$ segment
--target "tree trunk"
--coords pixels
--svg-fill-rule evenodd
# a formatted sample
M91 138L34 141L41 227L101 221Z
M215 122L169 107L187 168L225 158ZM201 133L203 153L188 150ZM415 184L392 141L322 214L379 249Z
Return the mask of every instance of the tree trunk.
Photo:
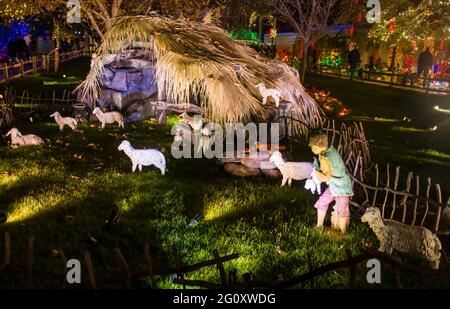
M59 69L59 50L61 46L61 41L59 37L57 38L56 39L56 47L54 63L54 72L57 73Z
M258 36L262 43L264 43L264 38L262 33L263 25L263 21L264 17L263 16L259 16L258 27Z
M300 79L301 83L304 83L306 73L307 63L307 53L309 46L309 44L305 44L304 46L302 62L300 75Z
M392 72L394 72L395 68L395 62L397 50L397 46L394 46L393 49L391 61L390 70Z

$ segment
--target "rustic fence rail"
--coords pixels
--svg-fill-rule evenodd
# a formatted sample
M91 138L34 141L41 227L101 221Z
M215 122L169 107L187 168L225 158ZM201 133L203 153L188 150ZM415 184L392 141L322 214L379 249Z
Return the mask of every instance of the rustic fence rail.
M20 90L9 88L5 88L3 97L6 103L10 106L17 106L15 105L28 106L30 109L39 105L69 105L77 103L76 97L70 89L65 89L61 92L55 91L47 92L31 93L27 90Z
M86 269L87 276L82 276L82 281L81 285L84 287L95 288L102 286L116 284L122 284L125 288L130 288L130 282L141 279L149 279L151 283L152 287L157 287L157 276L167 276L176 275L176 278L183 278L184 274L194 272L203 268L215 266L219 269L223 269L223 263L229 261L239 258L239 254L235 253L228 255L220 256L218 250L215 250L211 253L214 258L189 265L183 265L182 260L177 248L173 246L173 252L174 266L160 269L156 269L149 249L149 244L145 243L143 248L144 264L141 271L135 272L131 272L126 259L121 250L117 247L112 250L117 260L117 268L121 270L121 275L110 277L95 276L95 262L91 258L90 252L86 251L82 253L82 260ZM55 255L60 257L61 263L60 271L46 271L33 268L33 264L36 259L33 255L34 239L31 235L28 239L25 256L26 256L26 265L16 264L12 261L12 240L10 232L5 232L4 239L4 262L0 266L0 272L10 272L15 275L25 275L26 279L26 287L33 287L33 283L35 279L48 280L58 285L62 288L67 288L67 283L66 278L67 270L66 266L67 260L65 255L62 249L55 250ZM225 272L221 273L221 278L223 278Z
M40 70L45 70L49 71L52 66L56 69L55 60L56 58L54 50L48 54L35 56L28 60L23 60L17 63L10 65L7 63L0 64L0 84L32 74L36 74ZM63 53L58 55L59 61L61 63L83 56L85 54L84 51L73 51L75 52Z
M154 266L150 255L148 242L144 246L144 256L145 264L142 268L147 270L138 272L131 272L125 257L119 248L114 248L113 252L117 259L117 268L121 270L121 275L113 277L100 277L95 274L95 262L91 258L90 252L86 251L82 255L87 274L82 276L81 286L94 289L114 284L121 284L125 288L130 288L131 282L142 279L149 279L152 288L157 288L157 276L171 276L173 283L182 285L184 287L189 286L218 289L270 288L274 289L291 288L303 283L309 283L310 288L315 288L314 279L340 269L349 269L348 278L348 287L354 287L357 275L356 270L358 265L372 258L376 258L393 266L397 271L397 285L401 288L400 271L423 277L445 278L450 279L450 269L433 270L401 262L398 258L376 251L368 251L354 257L347 251L347 259L335 262L314 268L309 257L309 271L301 275L276 282L262 281L253 276L243 281L237 280L237 269L226 271L223 263L239 258L239 254L235 253L225 256L220 256L217 249L212 252L213 259L190 265L184 265L176 247L172 247L174 266L158 270ZM26 250L26 265L19 265L12 262L12 248L11 233L5 232L4 263L0 265L0 272L7 272L17 275L25 276L25 286L32 289L36 280L48 280L64 289L70 287L66 280L67 260L63 250L57 250L57 254L60 258L61 263L60 272L53 271L45 271L33 268L33 263L37 260L33 255L34 240L32 236L28 238ZM203 280L195 280L185 279L184 275L204 268L215 266L220 276L220 283L211 282Z
M407 88L424 90L427 93L431 91L445 93L450 93L450 79L446 78L428 78L425 82L423 79L418 77L413 74L398 74L394 72L379 72L371 70L360 69L355 71L355 75L354 80L368 81L374 83L383 84L391 86L398 86ZM350 78L350 73L348 69L344 67L333 67L320 64L316 66L315 72L319 74L334 76L341 78Z

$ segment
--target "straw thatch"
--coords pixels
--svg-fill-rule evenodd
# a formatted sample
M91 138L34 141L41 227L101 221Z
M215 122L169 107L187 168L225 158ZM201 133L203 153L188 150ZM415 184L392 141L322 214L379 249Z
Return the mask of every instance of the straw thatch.
M148 15L118 17L105 35L97 53L98 57L93 62L90 74L77 90L82 90L82 98L95 102L100 90L100 82L104 64L111 58L111 54L122 54L132 49L142 49L155 59L156 74L155 79L158 88L170 102L182 104L189 101L193 97L199 97L201 107L205 110L208 120L220 123L258 121L267 120L268 115L261 103L261 97L256 85L264 81L267 88L279 88L284 99L294 103L289 110L289 116L300 120L311 128L319 127L322 122L323 114L318 105L304 90L299 81L298 72L282 62L272 60L262 57L255 51L234 41L208 17L202 23L185 19L171 19L152 13ZM307 128L299 122L294 129L296 133L305 133Z

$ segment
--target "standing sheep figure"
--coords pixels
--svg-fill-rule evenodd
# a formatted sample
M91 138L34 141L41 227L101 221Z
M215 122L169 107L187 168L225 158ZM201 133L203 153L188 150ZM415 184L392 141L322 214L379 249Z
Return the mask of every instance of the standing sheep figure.
M437 269L439 268L442 246L438 237L428 229L420 226L410 226L394 220L382 218L380 210L376 207L367 207L365 214L361 218L361 222L367 222L375 234L380 243L379 251L392 255L393 249L406 253L411 253L413 252L421 254L423 258L429 262L432 268Z
M98 118L102 125L102 129L105 128L106 123L107 124L111 124L115 122L119 123L119 128L124 128L124 121L123 116L121 113L117 112L109 112L105 113L98 107L97 107L93 110L93 114Z
M166 170L166 161L164 155L159 151L155 149L147 149L141 150L135 149L131 146L130 142L125 140L119 145L118 150L120 151L124 151L127 156L131 159L132 163L132 172L135 172L137 167L141 173L143 166L148 166L153 165L159 169L160 169L162 175L164 175Z
M62 117L59 112L56 112L49 116L51 117L54 117L55 121L59 126L59 128L61 132L64 130L64 126L69 126L72 130L76 130L77 126L77 120L71 117Z
M35 145L39 145L44 144L44 142L42 138L33 134L23 135L20 132L17 128L12 128L6 135L6 137L11 136L11 146L14 147L26 146Z
M260 93L263 98L263 103L261 104L265 105L267 103L267 99L268 97L272 97L275 101L276 106L278 109L279 105L281 96L281 92L277 89L268 89L266 88L264 83L259 83L261 84L256 85L256 88L259 88Z
M310 178L313 171L313 167L312 163L306 162L285 162L282 157L282 155L279 151L275 151L270 158L270 162L273 162L280 171L283 177L281 186L284 186L287 182L290 187L293 180L302 180Z

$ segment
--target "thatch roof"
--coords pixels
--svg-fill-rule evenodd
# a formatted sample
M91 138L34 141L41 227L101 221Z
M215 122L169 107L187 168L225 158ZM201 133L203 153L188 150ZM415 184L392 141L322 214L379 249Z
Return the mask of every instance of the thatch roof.
M104 60L108 55L125 53L129 49L141 48L156 58L156 82L159 89L163 89L168 101L175 103L189 102L190 98L198 95L201 99L201 107L205 109L208 120L220 123L235 122L247 122L251 120L264 120L268 116L261 102L259 91L255 86L263 81L267 88L278 88L285 100L295 103L289 112L291 117L300 120L312 128L319 127L322 122L323 113L318 105L304 90L299 81L298 72L283 62L271 60L261 56L255 51L234 41L218 26L207 17L203 23L184 19L172 19L153 14L147 15L118 17L105 35L87 79L79 87L82 91L83 97L94 101L98 96ZM305 133L307 128L303 125L296 125L296 133Z

